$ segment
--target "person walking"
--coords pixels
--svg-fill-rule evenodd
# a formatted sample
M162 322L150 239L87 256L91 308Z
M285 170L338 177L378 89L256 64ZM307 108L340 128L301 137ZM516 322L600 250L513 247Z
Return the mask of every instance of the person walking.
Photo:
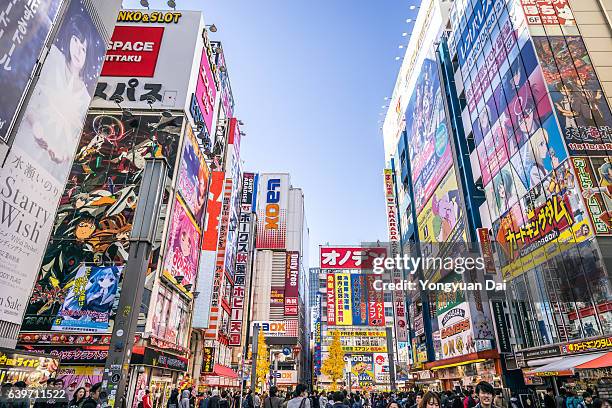
M546 390L546 394L544 396L544 408L556 408L557 406L554 396L553 388L549 386Z
M278 388L276 386L272 386L269 391L270 393L268 397L264 399L263 404L263 408L281 408L281 406L283 402L283 400L277 396L278 392Z
M90 388L89 396L83 403L82 408L97 408L100 404L100 394L102 386L102 384L103 383L99 382L95 384Z
M478 403L474 406L477 408L492 408L493 402L494 389L492 385L486 381L482 381L477 384L475 391L475 394L478 399Z
M191 390L190 388L186 388L181 392L181 397L179 402L180 408L190 408L190 404Z
M296 387L293 398L289 400L287 404L287 408L311 408L310 401L307 397L307 389L306 385L302 384L298 384Z
M167 408L179 408L179 394L178 389L174 388L171 392L170 396L167 403Z
M72 398L69 403L69 408L82 408L84 402L86 398L86 391L84 387L79 387L74 393Z

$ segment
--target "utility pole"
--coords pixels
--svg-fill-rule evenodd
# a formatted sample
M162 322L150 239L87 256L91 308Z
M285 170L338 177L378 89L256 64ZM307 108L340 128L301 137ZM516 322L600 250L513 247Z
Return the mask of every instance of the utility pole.
M125 397L131 353L134 345L135 332L144 289L144 282L150 259L151 250L155 237L167 176L167 164L165 158L153 158L146 161L141 182L139 197L130 238L130 245L128 261L124 272L119 303L114 321L113 332L102 380L102 398L104 407L125 407Z
M252 357L251 380L251 391L254 393L257 386L257 376L256 372L257 364L258 339L259 331L260 329L258 325L254 325L252 339Z
M392 392L396 392L395 371L395 363L393 349L394 344L392 336L392 327L386 327L387 354L388 354L389 367L390 387Z

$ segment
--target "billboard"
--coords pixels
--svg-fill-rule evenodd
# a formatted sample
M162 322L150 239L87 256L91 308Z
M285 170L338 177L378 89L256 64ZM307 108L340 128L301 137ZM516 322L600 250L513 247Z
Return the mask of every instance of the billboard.
M258 329L264 333L264 337L297 337L298 329L298 320L284 320L282 321L256 321L252 322L251 333L253 333L253 328L256 326L260 328Z
M374 259L387 256L387 249L380 247L347 247L325 246L320 246L320 269L372 269L372 263Z
M165 118L158 116L135 116L129 119L122 119L120 115L90 114L86 118L80 141L65 188L57 191L61 197L51 236L45 251L23 324L24 330L48 331L73 284L81 265L122 265L127 261L132 223L138 199L137 191L140 184L146 159L152 157L166 157L169 165L169 174L173 174L180 137L181 117ZM157 266L159 247L154 247L152 270Z
M354 354L349 357L351 362L351 373L353 377L353 380L357 380L360 386L365 386L372 385L374 381L374 363L372 354Z
M351 301L352 301L351 307L352 313L352 324L358 326L367 325L368 321L367 298L365 274L351 274L350 277Z
M282 287L271 287L271 293L270 306L273 307L279 307L284 308L285 303L284 296L284 286L280 286Z
M328 326L336 325L336 302L335 285L335 281L334 274L328 273L326 277L326 291L327 313L327 322Z
M377 277L373 275L365 275L367 288L368 316L368 325L373 326L385 326L384 304L384 300L382 291L377 291L374 287L374 283Z
M205 47L202 53L200 61L198 77L197 79L195 93L196 100L201 112L204 123L209 133L212 134L213 119L215 103L217 91L211 65L209 61L207 48Z
M192 68L197 64L199 57L195 55L200 48L203 20L200 12L190 11L120 10L114 32L108 45L109 53L103 68L104 72L97 84L94 98L91 105L92 108L117 108L116 101L120 101L120 107L130 109L188 109L191 96L187 94Z
M3 26L0 35L0 87L3 91L3 100L0 106L0 141L7 142L14 121L31 76L52 26L57 16L61 0L43 0L35 3L27 2L5 2L1 13Z
M0 172L0 182L4 187L0 198L6 215L0 224L0 235L12 245L6 248L9 261L0 264L0 285L10 297L1 296L0 320L21 324L28 297L53 225L53 218L66 181L83 126L83 121L93 94L105 51L102 39L82 0L74 0L67 8L48 53L16 134L12 147ZM27 68L36 58L49 28L46 19L55 15L56 2L46 1L38 3L41 8L32 13L33 3L11 3L17 12L16 28L10 41L33 40L18 47L18 42L9 46L16 51L14 69L22 68L26 71L13 74L6 72L7 54L2 56L2 80L16 81L2 89L13 92L3 98L2 109L8 109L2 114L11 120L31 71ZM32 38L22 31L32 24ZM6 136L7 124L0 128L0 137ZM7 35L0 42L5 47ZM9 23L4 13L4 25ZM33 18L29 23L25 15ZM3 11L12 14L8 7Z
M571 26L575 25L575 20L569 4L569 0L521 0L522 7L526 20L529 25L538 25Z
M592 157L572 157L571 159L579 187L596 234L600 236L608 236L612 235L612 192L610 188L612 185L612 162L608 156L601 157L590 156Z
M186 132L181 160L179 164L179 169L177 185L179 193L196 221L197 224L201 226L204 220L210 177L210 172L190 126L186 126Z
M335 284L334 282L335 290L335 296L336 318L335 316L336 325L341 326L348 326L352 325L352 308L350 282L350 274L346 273L334 273Z
M286 267L284 293L284 316L298 316L298 300L299 292L298 294L299 276L299 264L300 254L296 251L286 251Z
M258 199L258 224L256 246L259 249L284 249L286 244L288 203L289 183L289 174L262 174L259 176Z
M50 330L57 331L75 331L101 333L107 332L109 328L109 319L116 296L119 290L123 266L90 266L82 265L76 273L75 278L68 292L53 324Z
M212 251L216 251L217 247L217 241L219 233L219 224L221 215L222 203L225 179L225 172L221 171L213 171L212 173L210 186L208 194L206 217L204 224L204 230L202 240L202 250Z
M108 46L104 64L101 72L101 76L112 76L123 77L127 76L150 77L154 76L162 40L164 33L164 27L115 26L110 42Z
M186 208L184 202L177 194L175 197L171 222L168 231L168 237L166 241L166 252L163 267L163 272L168 274L173 277L183 286L195 284L198 267L198 260L200 241L200 229Z
M382 353L373 353L374 371L375 379L376 383L382 383L389 382L389 367L388 354Z
M444 359L476 352L476 347L470 315L470 308L468 302L464 302L438 316L438 323L440 330L440 334L442 345L442 354Z

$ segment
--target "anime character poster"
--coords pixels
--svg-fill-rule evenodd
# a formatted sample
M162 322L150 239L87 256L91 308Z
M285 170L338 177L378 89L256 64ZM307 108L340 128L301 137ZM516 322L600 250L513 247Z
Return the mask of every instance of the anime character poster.
M435 60L426 58L423 62L420 73L406 111L406 129L412 173L416 209L419 213L452 164L452 155L449 137L445 122L441 88Z
M103 333L107 332L109 325L109 317L117 295L119 291L119 286L123 267L111 266L94 266L82 265L79 269L68 293L51 329L61 331L77 331Z
M194 284L197 275L199 246L200 242L200 229L196 224L186 209L181 197L176 196L170 225L165 258L163 266L163 270L175 278L182 276L180 283L184 285Z
M210 172L190 126L186 126L186 132L181 161L179 165L178 184L178 189L187 206L191 211L198 225L202 226L207 201Z
M182 122L181 118L166 118L158 116L136 116L124 119L120 115L90 114L86 119L80 143L73 161L70 176L61 197L50 240L47 246L26 313L23 324L24 330L50 331L76 279L80 267L84 264L94 266L122 265L127 261L132 221L138 200L138 190L147 157L166 157L169 164L169 174L173 174Z
M611 112L581 36L550 36L533 38L548 88L551 94L557 116L571 156L580 155L601 155L601 144L612 142L612 131L609 125L612 121L612 116Z

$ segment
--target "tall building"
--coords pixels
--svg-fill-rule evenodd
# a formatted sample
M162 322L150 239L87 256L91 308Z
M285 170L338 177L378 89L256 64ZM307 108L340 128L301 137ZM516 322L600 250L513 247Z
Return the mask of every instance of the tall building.
M307 328L310 317L308 311L308 240L309 234L304 209L304 195L301 189L291 186L289 173L260 173L257 189L257 226L255 248L255 263L252 274L250 314L250 334L252 338L254 325L263 331L273 361L277 363L276 383L279 388L293 387L299 382L305 382L310 379L308 362L309 342Z
M56 213L80 136L87 108L93 97L108 43L121 4L120 0L74 0L70 1L51 0L40 2L13 2L3 5L0 47L0 84L4 92L0 109L0 178L3 187L1 195L4 216L0 225L0 234L4 237L0 275L0 347L14 348L36 277L41 265ZM71 55L78 45L85 55Z
M602 55L610 47L609 15L600 1L460 0L451 6L447 2L423 1L399 76L383 128L389 173L393 175L403 253L424 256L444 254L448 243L471 242L486 261L485 267L460 278L436 269L422 271L424 276L440 282L492 279L507 282L506 290L457 294L451 298L437 292L412 297L409 307L411 347L411 371L417 381L439 389L470 385L481 378L514 390L575 384L581 364L594 360L612 346L608 339L612 330L608 305L612 292L606 255L610 237L608 171L612 116L608 103L609 63ZM577 390L597 382L600 372L583 372Z

